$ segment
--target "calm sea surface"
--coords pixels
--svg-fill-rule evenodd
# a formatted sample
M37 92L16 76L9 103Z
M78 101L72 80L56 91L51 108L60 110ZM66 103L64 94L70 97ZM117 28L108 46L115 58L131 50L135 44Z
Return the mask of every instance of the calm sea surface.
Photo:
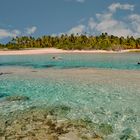
M6 114L12 111L18 110L22 110L29 107L36 106L50 107L51 106L63 105L71 107L71 111L63 116L63 117L72 119L81 118L81 119L86 118L92 120L93 123L102 124L100 123L110 124L113 128L113 133L105 138L108 140L118 140L123 133L129 134L137 139L140 138L140 65L136 64L140 61L140 53L127 53L123 54L68 54L34 55L12 56L0 56L0 73L4 73L0 75L0 113ZM14 96L12 95L28 96L30 100L22 102L6 102L5 99L8 96ZM61 59L52 59L53 56L60 58Z

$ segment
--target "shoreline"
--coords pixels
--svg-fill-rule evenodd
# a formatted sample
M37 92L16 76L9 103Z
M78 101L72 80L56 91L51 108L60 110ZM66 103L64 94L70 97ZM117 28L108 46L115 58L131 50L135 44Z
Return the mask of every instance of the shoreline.
M136 52L140 52L140 49L130 49L118 51L114 51L110 50L112 51L102 50L65 50L53 48L38 48L40 49L36 48L38 49L33 49L17 50L0 50L0 55L27 55L42 54L54 54L69 53L121 53Z

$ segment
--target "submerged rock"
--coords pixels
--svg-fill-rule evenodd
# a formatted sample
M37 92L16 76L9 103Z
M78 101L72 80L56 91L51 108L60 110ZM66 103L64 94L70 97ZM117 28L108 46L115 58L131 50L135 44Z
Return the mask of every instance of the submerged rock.
M80 119L71 121L72 124L76 127L90 128L94 128L95 124L93 123L91 119L87 118L82 118L84 119Z
M113 133L113 127L109 124L101 123L103 124L99 125L99 131L104 135L108 135Z
M121 136L120 135L120 140L130 140L128 139L133 140L138 140L133 136L132 132L133 133L132 129L128 128L127 128L123 130Z
M81 140L81 138L79 138L74 132L70 132L66 134L59 137L59 140Z
M11 119L10 123L3 123L2 128L0 131L0 139L4 138L8 140L29 140L27 139L36 140L102 140L102 138L95 134L93 130L91 131L83 125L76 124L76 121L74 124L73 121L67 120L59 120L48 113L47 109L37 108L29 108L24 111L17 111L13 113L7 117L2 118L7 120ZM70 110L66 107L63 107L60 109L65 110ZM0 119L0 121L1 123L2 119Z
M6 97L6 101L11 101L9 102L14 101L24 101L29 100L29 97L25 96L21 96L15 95L17 96L10 96Z
M55 115L65 115L69 113L71 109L71 107L64 105L60 105L52 107L51 107L48 109L50 114Z

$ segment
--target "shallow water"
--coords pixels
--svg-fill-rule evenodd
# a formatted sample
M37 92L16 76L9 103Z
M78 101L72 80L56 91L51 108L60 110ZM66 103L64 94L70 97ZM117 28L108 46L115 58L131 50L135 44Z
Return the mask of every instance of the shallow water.
M113 128L113 133L110 135L104 137L108 140L114 139L113 140L123 139L123 135L130 135L136 138L140 138L140 92L140 70L139 72L140 67L136 65L136 61L140 58L139 54L96 54L90 55L77 54L79 55L71 54L66 54L68 55L61 54L62 60L51 60L52 55L16 56L0 56L0 72L6 73L0 76L0 112L4 114L17 110L22 110L29 107L36 106L42 106L46 108L52 106L56 106L63 105L71 107L70 112L59 117L74 119L86 119L91 121L96 124L110 124ZM28 96L30 100L22 102L5 102L5 97L14 95L21 95ZM98 125L95 127L95 131L100 132ZM45 65L52 65L49 67L43 65Z
M0 56L0 67L7 66L20 66L38 68L84 68L102 68L121 69L129 69L140 70L140 65L136 64L139 62L140 62L140 53L125 53L121 54L57 54L39 55L34 55L16 56ZM52 59L53 56L61 58L60 60Z

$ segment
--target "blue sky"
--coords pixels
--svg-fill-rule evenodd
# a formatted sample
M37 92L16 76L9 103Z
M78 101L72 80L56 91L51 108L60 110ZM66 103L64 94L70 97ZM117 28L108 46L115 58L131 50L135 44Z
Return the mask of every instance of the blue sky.
M74 34L79 33L79 34L84 33L95 35L103 32L107 32L111 34L119 36L123 36L132 35L136 37L140 37L140 0L0 0L0 42L4 42L9 40L13 37L17 36L30 35L36 37L44 35L59 35L65 33L69 34L74 33Z

